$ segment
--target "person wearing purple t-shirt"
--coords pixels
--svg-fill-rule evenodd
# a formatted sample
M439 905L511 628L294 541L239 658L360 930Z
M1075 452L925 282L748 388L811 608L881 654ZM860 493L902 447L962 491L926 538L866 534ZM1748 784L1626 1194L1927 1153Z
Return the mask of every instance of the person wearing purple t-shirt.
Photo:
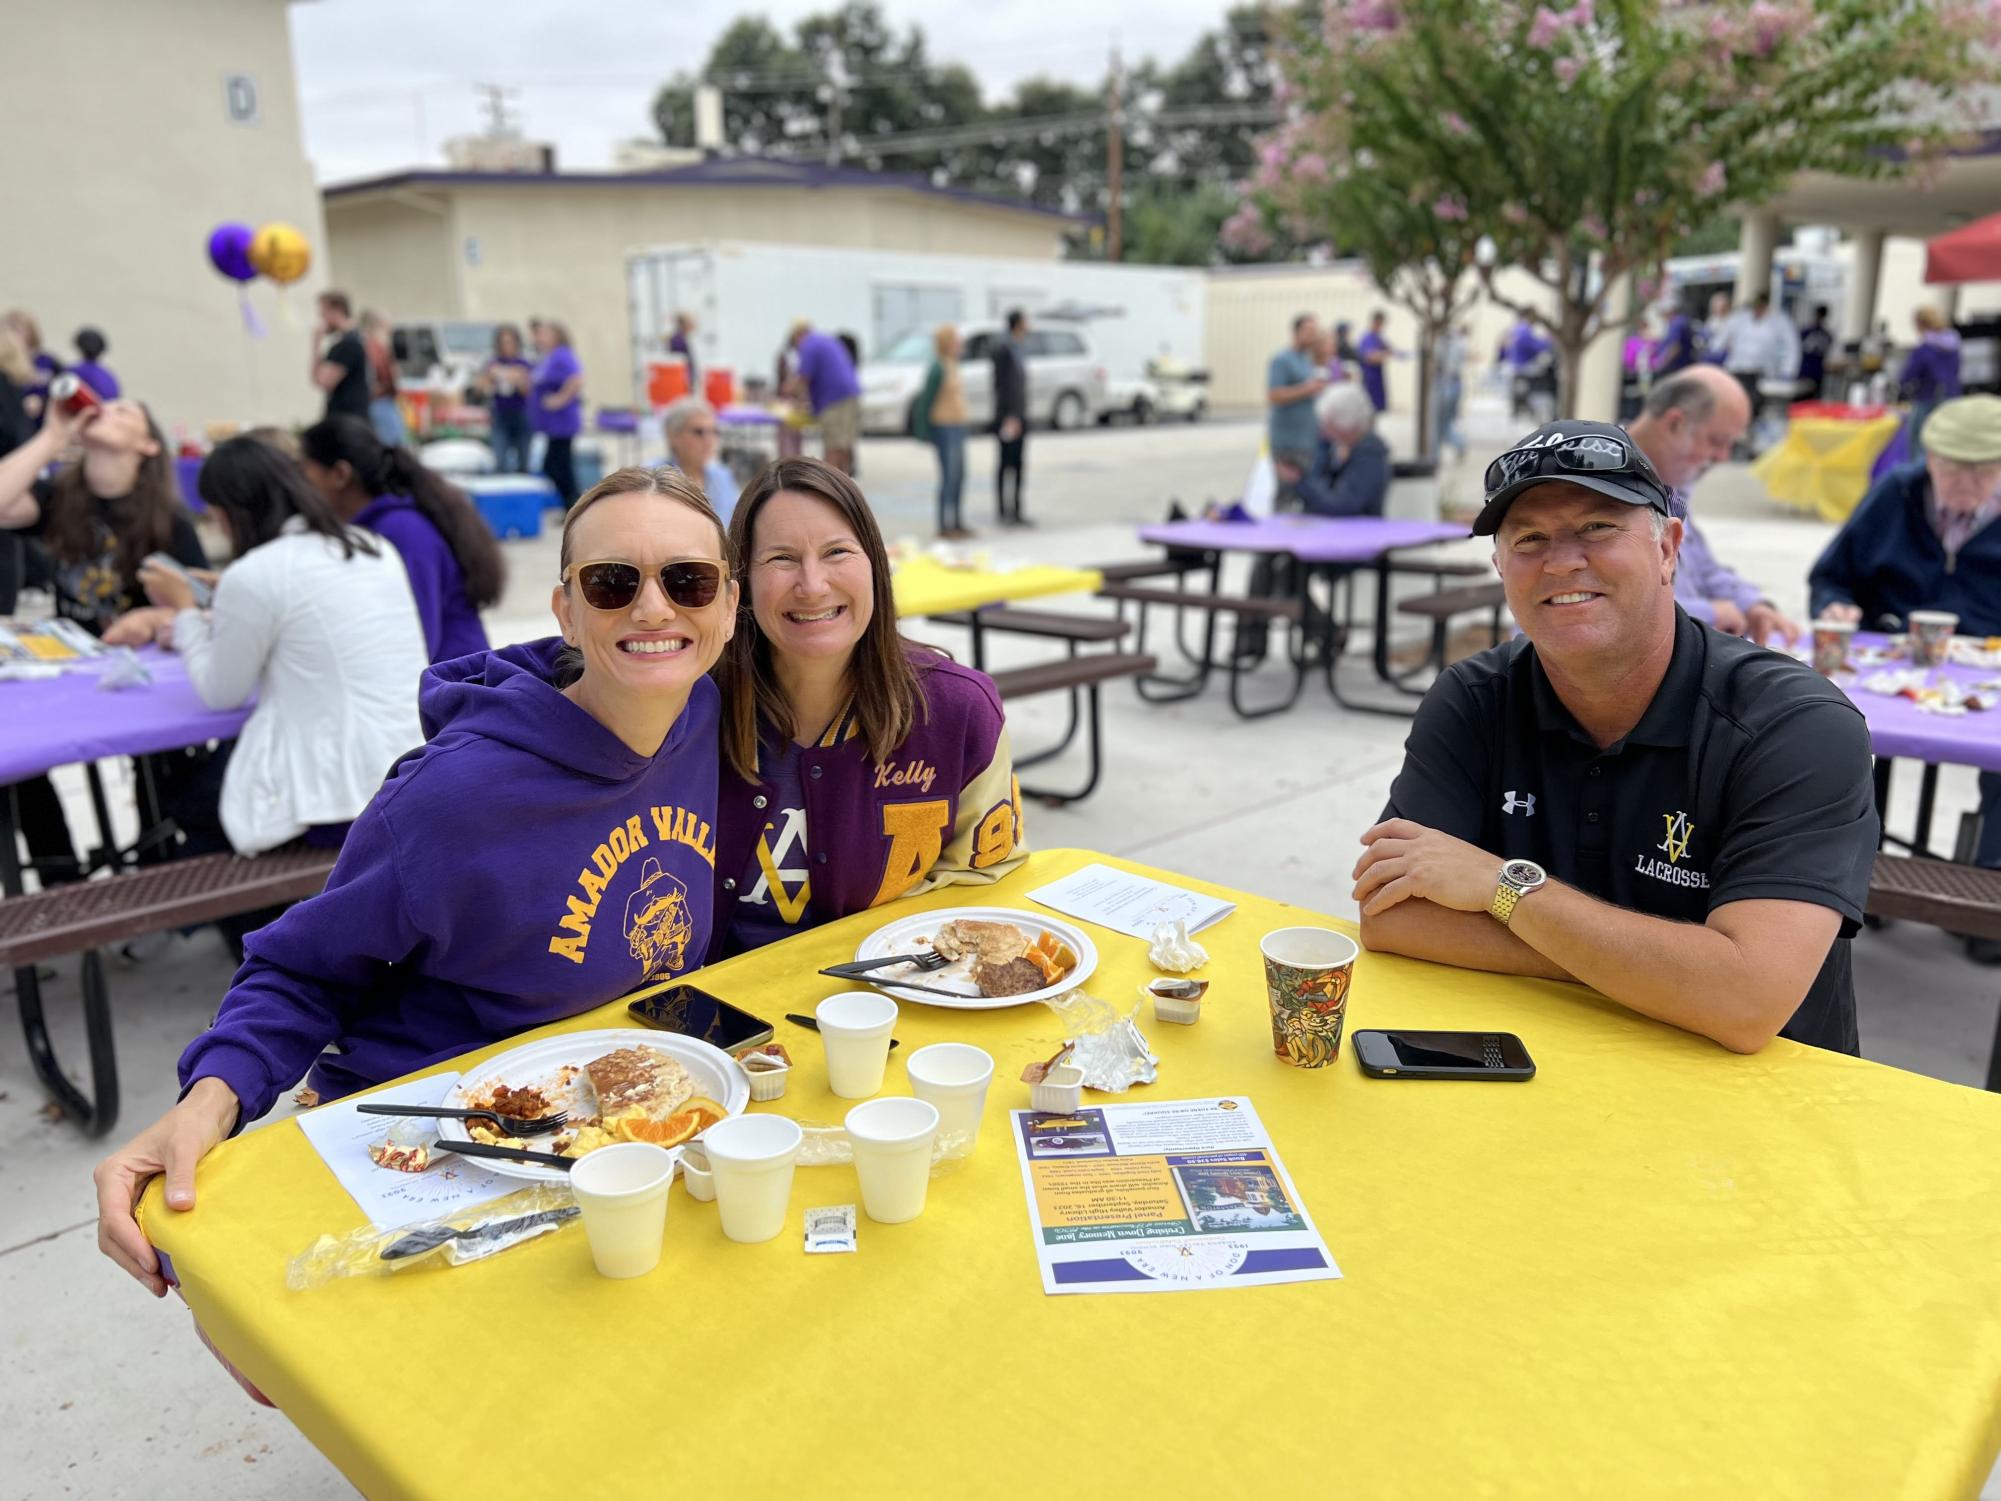
M97 1167L100 1249L159 1296L168 1282L132 1211L149 1180L164 1173L166 1202L176 1213L194 1210L197 1162L308 1074L322 1099L336 1099L530 1029L576 1015L701 965L711 925L718 789L717 689L707 675L735 627L737 600L723 529L698 487L676 472L624 469L593 489L566 518L554 611L563 635L432 668L419 692L425 743L402 759L352 827L325 890L246 939L246 957L210 1026L180 1057L181 1101ZM211 1185L226 1210L228 1183Z
M491 424L490 441L497 473L511 474L528 473L530 435L532 431L528 410L528 396L535 366L523 356L520 333L513 325L502 325L494 335L493 353L475 379L475 386L490 399Z
M1961 337L1939 310L1927 304L1916 309L1914 319L1920 338L1903 367L1899 393L1912 404L1906 430L1911 434L1914 457L1923 456L1923 429L1927 418L1938 405L1961 394Z
M855 447L859 436L861 388L853 360L845 344L834 335L815 330L803 319L793 327L791 340L796 368L792 378L795 394L803 395L821 429L826 461L845 473L852 473Z
M117 400L122 392L116 377L100 363L108 346L104 335L95 328L87 327L78 331L73 340L80 357L69 369L104 401Z
M553 484L567 506L576 502L579 495L573 468L572 446L581 428L583 368L572 349L566 325L553 320L543 320L533 327L540 358L532 373L529 408L535 430L545 437L544 475Z
M416 602L429 662L434 664L486 651L489 645L477 611L498 602L505 582L505 565L497 541L465 495L419 462L406 448L385 446L364 419L335 416L309 428L299 437L304 472L344 522L372 531L389 541L403 561Z
M1387 410L1386 364L1394 352L1383 332L1387 315L1379 311L1371 315L1369 327L1356 346L1361 368L1361 382L1378 414Z

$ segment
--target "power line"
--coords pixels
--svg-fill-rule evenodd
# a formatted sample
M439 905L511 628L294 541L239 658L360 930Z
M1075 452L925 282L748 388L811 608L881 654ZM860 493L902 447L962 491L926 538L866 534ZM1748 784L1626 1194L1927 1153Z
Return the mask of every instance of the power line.
M1101 107L1086 111L938 128L854 136L854 152L878 156L914 154L972 144L997 143L1046 135L1105 129L1107 116ZM1136 123L1159 130L1216 125L1252 125L1273 123L1279 116L1275 105L1252 102L1183 106L1142 116ZM793 142L801 151L824 151L825 142Z

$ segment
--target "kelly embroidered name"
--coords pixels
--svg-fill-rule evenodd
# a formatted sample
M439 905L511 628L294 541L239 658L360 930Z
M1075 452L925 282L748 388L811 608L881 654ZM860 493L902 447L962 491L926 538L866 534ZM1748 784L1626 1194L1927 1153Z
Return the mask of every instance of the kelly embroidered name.
M874 789L914 787L926 793L930 792L937 775L936 767L920 759L913 759L898 766L887 763L879 764Z

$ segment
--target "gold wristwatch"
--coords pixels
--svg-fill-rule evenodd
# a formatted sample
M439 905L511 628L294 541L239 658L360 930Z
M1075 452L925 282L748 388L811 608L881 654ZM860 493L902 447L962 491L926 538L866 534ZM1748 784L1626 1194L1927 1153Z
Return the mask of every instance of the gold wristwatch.
M1547 876L1542 867L1532 861L1517 859L1505 862L1499 871L1496 889L1489 908L1490 914L1505 926L1509 925L1518 903L1526 896L1546 883Z

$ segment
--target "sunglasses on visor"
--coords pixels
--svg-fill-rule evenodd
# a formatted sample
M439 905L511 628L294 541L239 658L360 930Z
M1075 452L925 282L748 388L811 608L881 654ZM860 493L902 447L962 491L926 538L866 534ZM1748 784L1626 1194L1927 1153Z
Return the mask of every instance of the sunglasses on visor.
M574 565L563 578L564 584L574 579L585 602L601 612L628 609L640 594L646 573L639 565L620 561L596 561ZM704 560L683 560L660 565L657 574L663 594L674 607L693 610L707 607L716 601L724 574L721 563Z
M1484 475L1485 491L1490 495L1526 477L1560 478L1567 474L1614 475L1636 479L1666 496L1668 491L1649 461L1628 440L1601 434L1579 434L1531 448L1517 448L1504 453L1491 462Z

